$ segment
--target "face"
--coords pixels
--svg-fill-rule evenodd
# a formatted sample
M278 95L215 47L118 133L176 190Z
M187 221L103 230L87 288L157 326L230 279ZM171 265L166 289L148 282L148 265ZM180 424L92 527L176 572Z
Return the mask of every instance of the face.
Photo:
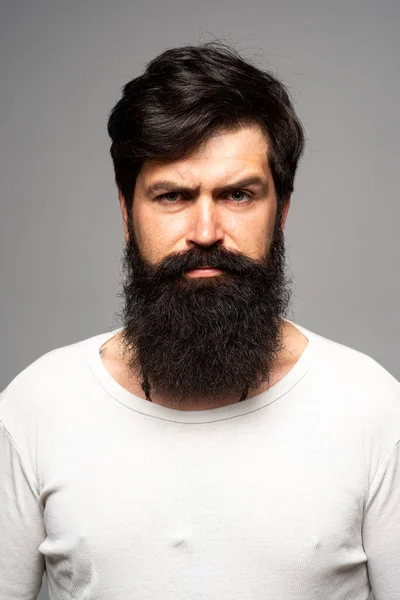
M133 206L133 224L135 236L144 258L151 264L155 264L171 253L185 251L196 246L207 248L216 243L229 250L236 250L255 260L260 260L266 253L271 243L276 218L277 204L274 184L267 158L268 142L260 127L242 127L238 131L219 134L212 138L191 157L168 163L153 161L144 164L137 178ZM120 197L127 243L129 239L129 226L123 198ZM190 272L187 276L216 276L216 272ZM289 204L287 200L282 216L282 229L285 222Z
M289 303L290 295L284 272L283 226L289 205L287 201L278 223L276 194L267 159L268 142L259 129L247 127L235 132L216 135L191 157L170 163L147 162L139 174L134 195L132 221L128 222L122 199L126 236L123 329L122 336L131 372L142 381L144 389L181 406L198 402L242 398L249 389L255 389L268 378L273 364L282 347L282 318Z

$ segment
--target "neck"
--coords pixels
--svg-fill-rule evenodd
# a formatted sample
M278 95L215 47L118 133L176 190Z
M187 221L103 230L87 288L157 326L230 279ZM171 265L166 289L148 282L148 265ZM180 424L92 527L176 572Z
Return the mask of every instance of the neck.
M123 355L120 332L104 344L100 350L100 355L104 366L111 376L125 389L143 400L149 400L141 384L140 378L129 372L126 360ZM288 322L284 322L284 348L271 372L269 384L264 382L256 389L251 391L245 398L249 399L262 393L274 385L288 373L297 361L307 345L308 340L299 330ZM176 403L173 398L162 397L152 393L150 399L152 403L181 410L207 410L236 403L242 400L236 396L217 400L213 399L205 399L200 403L188 402L183 406Z

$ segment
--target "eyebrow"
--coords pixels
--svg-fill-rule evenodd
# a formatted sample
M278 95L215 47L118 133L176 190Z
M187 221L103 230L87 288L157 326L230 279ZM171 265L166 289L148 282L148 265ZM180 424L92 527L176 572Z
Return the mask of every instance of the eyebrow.
M164 180L161 181L157 181L145 188L145 195L148 197L152 196L156 191L177 191L177 190L188 193L198 193L199 188L191 188L172 181ZM215 190L218 192L231 189L236 189L249 186L254 186L259 187L262 192L268 192L269 187L267 181L263 178L259 176L249 176L249 177L220 186Z

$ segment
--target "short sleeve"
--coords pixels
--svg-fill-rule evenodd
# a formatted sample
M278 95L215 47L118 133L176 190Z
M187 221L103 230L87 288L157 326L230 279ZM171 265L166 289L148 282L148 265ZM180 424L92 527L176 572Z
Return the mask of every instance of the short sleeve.
M18 451L4 425L0 421L0 598L6 600L32 600L36 599L41 587L44 570L44 557L39 551L39 547L46 536L35 483L32 476L28 472Z
M377 472L371 484L365 506L363 526L363 544L367 559L367 566L370 583L375 600L400 600L400 443L397 443Z

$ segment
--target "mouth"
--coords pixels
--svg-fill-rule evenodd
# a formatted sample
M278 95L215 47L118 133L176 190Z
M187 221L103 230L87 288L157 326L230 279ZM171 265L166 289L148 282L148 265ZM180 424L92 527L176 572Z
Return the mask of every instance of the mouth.
M189 277L208 277L218 275L222 273L222 271L223 270L206 267L199 267L201 268L194 269L187 272L186 275Z

